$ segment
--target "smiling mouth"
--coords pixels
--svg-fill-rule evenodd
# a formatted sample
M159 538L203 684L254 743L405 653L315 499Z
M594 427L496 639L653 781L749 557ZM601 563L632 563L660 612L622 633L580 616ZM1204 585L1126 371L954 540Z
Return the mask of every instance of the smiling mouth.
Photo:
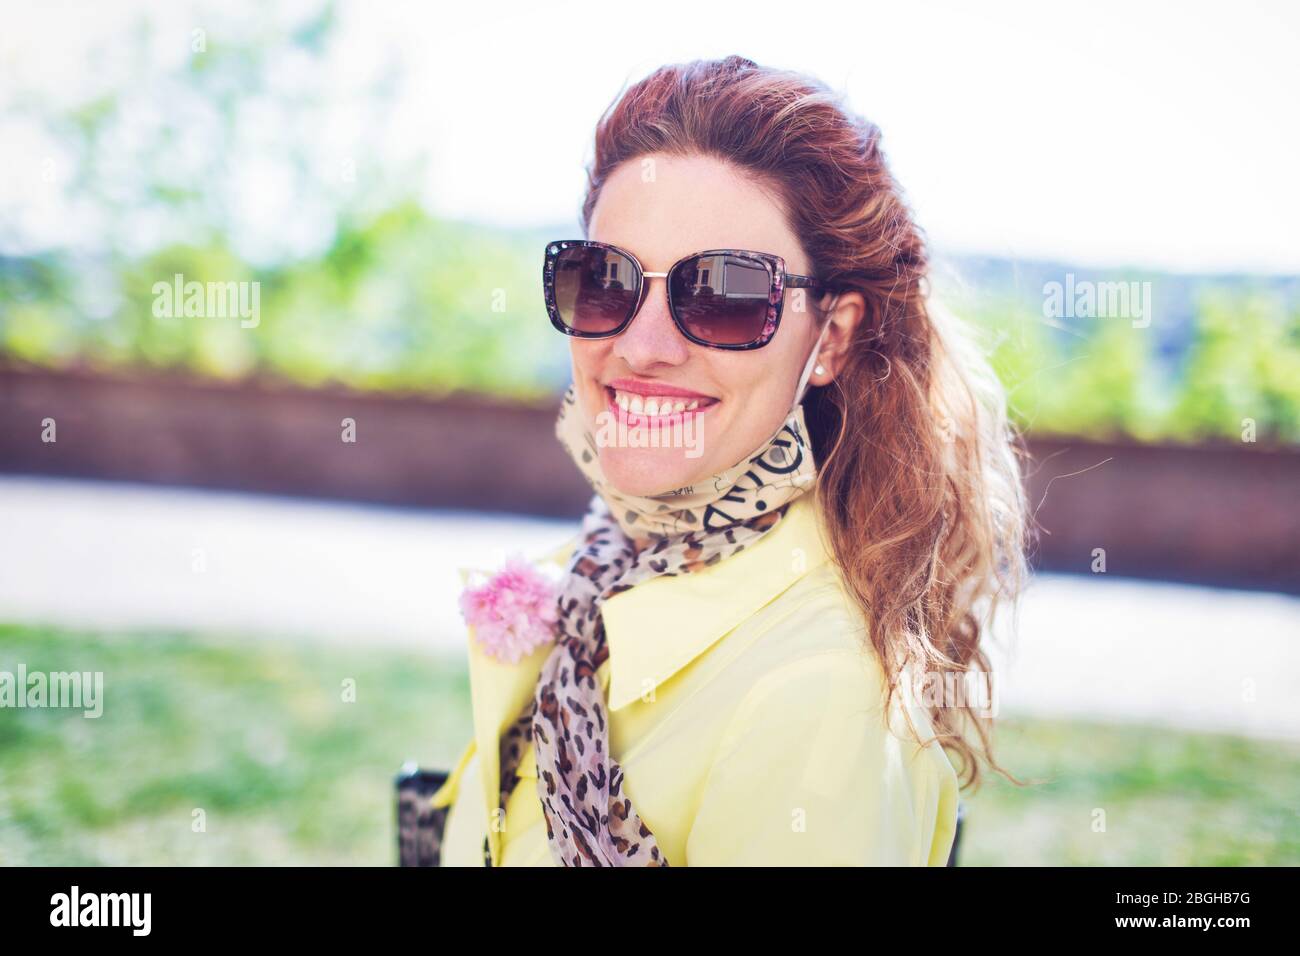
M712 398L696 398L688 399L672 396L644 396L634 393L617 390L608 386L604 386L607 408L621 421L630 425L647 424L670 424L688 415L703 414L720 404L719 400Z

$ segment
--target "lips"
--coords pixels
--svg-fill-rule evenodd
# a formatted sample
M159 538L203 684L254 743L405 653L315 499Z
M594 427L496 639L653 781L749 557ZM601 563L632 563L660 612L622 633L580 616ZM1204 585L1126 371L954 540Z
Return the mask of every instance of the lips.
M689 393L690 398L666 394L662 391L644 396L636 393L624 392L606 385L605 390L607 408L620 423L630 426L656 426L671 425L681 422L687 415L704 415L720 403L717 399L702 397L697 393ZM662 410L663 406L673 408L666 415ZM641 411L634 410L639 401ZM680 410L676 409L679 403L684 407ZM695 402L695 408L686 407ZM647 409L655 413L650 414Z
M608 387L631 395L667 397L675 399L698 400L702 403L715 399L710 395L666 383L626 378L618 378L606 383Z

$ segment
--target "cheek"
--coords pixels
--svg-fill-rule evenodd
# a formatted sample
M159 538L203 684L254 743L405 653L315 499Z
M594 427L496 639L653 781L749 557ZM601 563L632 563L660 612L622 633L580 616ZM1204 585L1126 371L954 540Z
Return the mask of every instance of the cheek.
M782 411L793 394L792 385L798 372L793 367L795 358L793 350L779 347L774 343L764 349L727 355L716 368L719 381L737 408L746 412L746 417L767 417L780 405Z
M598 375L600 367L601 343L569 337L571 360L573 369L576 374L588 376Z
M758 433L766 429L769 420L781 411L776 407L781 401L779 386L782 363L762 360L757 353L740 352L730 356L715 371L721 394L728 407L727 414L717 419L721 432L719 436L731 455L748 450L739 448L737 443L747 445L756 440Z
M586 391L595 387L592 383L602 379L608 364L611 345L605 340L585 340L570 338L570 349L573 377L580 391Z
M785 418L794 394L793 386L799 371L795 366L797 358L793 349L778 349L774 343L769 348L772 354L740 353L733 357L743 361L727 363L726 385L732 408L723 428L732 440L726 451L731 455L744 452L778 428Z
M611 345L605 340L584 340L570 337L570 350L573 380L576 386L579 403L591 420L604 409L604 389L598 384L607 365Z

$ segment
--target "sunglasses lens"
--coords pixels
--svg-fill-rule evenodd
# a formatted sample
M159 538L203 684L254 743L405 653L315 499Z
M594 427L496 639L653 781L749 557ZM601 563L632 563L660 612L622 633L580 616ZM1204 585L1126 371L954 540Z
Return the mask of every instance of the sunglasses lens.
M734 255L720 254L697 257L683 262L669 276L669 292L678 319L697 339L717 345L745 345L760 339L766 323L772 288L772 272L766 261Z
M637 270L635 264L624 255L608 249L578 246L561 250L556 256L554 274L554 297L559 316L566 326L581 335L606 335L618 328L634 310L637 303Z

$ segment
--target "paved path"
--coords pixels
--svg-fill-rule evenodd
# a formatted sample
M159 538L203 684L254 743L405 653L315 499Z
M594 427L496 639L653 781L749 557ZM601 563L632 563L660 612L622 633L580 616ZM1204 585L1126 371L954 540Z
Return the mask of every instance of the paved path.
M372 507L130 485L0 477L0 620L111 629L148 628L236 632L278 639L356 641L457 650L465 637L456 606L459 565L496 567L510 550L537 555L568 539L572 523L494 515ZM1041 575L1024 597L1016 655L993 654L1006 668L1001 711L1136 720L1300 741L1300 598L1111 579Z

